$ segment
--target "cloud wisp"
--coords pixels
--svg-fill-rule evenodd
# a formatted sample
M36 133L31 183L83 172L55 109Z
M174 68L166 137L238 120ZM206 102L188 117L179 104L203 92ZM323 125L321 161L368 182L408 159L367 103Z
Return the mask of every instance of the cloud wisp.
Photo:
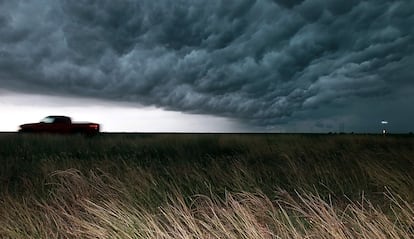
M414 46L414 1L399 0L393 1L379 0L359 1L353 0L343 2L316 0L213 0L141 1L81 0L77 1L59 0L20 1L16 0L1 0L0 5L0 88L14 91L94 97L108 100L137 102L143 105L160 107L168 110L230 117L257 126L270 126L297 120L301 117L309 119L327 117L332 109L352 107L364 101L388 101L408 88L413 88Z

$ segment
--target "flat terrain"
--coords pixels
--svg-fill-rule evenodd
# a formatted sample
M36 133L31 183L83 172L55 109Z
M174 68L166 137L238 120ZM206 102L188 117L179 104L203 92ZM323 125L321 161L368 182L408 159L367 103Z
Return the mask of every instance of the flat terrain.
M0 139L0 238L414 238L414 137L407 135L386 135L248 134L105 134L95 137L48 135L20 135L12 133L2 133Z

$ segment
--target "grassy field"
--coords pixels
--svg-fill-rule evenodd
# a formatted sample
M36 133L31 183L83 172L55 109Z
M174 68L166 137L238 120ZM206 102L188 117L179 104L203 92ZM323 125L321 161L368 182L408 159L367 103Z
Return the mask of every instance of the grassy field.
M414 238L414 137L406 135L295 135L259 134L106 134L91 138L75 136L0 134L0 238Z

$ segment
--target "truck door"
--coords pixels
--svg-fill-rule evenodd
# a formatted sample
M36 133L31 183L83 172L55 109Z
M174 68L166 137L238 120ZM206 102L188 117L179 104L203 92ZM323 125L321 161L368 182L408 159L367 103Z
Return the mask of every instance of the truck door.
M71 125L71 121L69 118L63 117L56 117L53 122L50 129L51 131L51 133L69 133L70 131Z

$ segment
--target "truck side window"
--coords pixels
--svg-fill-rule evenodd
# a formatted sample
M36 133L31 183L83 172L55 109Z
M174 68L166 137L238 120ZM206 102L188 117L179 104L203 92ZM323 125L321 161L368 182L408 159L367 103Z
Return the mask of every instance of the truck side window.
M70 123L70 120L68 118L62 117L56 117L53 123L68 124Z

